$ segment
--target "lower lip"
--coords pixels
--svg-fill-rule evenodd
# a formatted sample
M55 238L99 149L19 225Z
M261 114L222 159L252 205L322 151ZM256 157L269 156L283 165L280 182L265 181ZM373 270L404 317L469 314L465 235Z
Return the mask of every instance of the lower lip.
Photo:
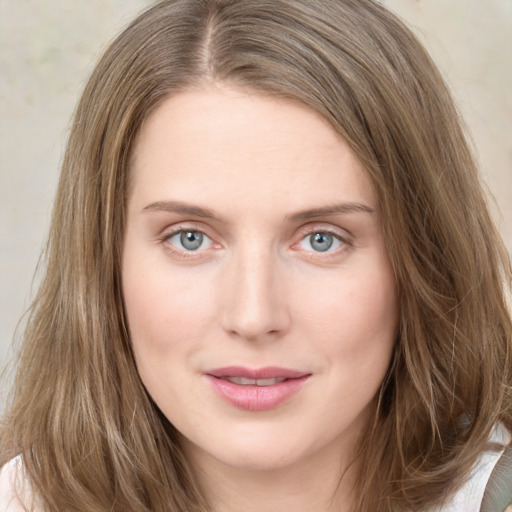
M311 375L306 375L299 378L288 379L282 382L269 386L243 385L236 384L210 375L206 375L216 393L228 403L237 408L252 411L262 411L275 408L289 399L299 391Z

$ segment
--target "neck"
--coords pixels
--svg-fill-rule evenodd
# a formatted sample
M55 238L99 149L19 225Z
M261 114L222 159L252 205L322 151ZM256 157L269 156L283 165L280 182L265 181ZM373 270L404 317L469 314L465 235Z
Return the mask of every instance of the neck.
M213 512L262 512L281 512L286 509L296 512L347 512L351 511L352 495L358 465L348 460L340 460L339 451L328 445L322 452L301 461L282 467L270 469L258 469L231 467L212 457L201 457L201 461L192 461L200 485Z

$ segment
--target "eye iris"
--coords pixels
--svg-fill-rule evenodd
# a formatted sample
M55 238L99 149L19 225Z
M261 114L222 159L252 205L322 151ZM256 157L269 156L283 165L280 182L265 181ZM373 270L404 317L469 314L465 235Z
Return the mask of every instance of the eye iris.
M324 252L331 248L333 241L333 236L326 233L315 233L310 236L310 242L313 249L320 252Z
M202 245L203 239L203 234L198 232L192 231L183 231L180 236L180 241L182 245L185 249L193 251L198 249Z

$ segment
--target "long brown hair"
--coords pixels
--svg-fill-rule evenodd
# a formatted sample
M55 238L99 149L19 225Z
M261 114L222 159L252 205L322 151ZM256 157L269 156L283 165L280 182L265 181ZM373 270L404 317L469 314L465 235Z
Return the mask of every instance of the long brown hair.
M21 453L28 478L49 511L191 512L209 510L181 452L173 428L149 398L137 374L123 312L120 265L131 148L142 123L163 100L178 91L217 82L297 101L320 113L345 138L366 167L379 196L388 251L397 277L400 301L400 328L391 366L380 391L375 417L360 445L361 474L354 495L355 512L417 510L440 502L466 478L478 454L485 448L491 430L499 421L512 429L512 325L505 296L511 282L510 261L489 216L478 175L457 111L443 80L423 48L398 19L373 0L170 0L161 2L135 20L112 44L94 70L77 109L63 164L46 255L46 274L32 308L19 361L14 397L2 424L1 462Z

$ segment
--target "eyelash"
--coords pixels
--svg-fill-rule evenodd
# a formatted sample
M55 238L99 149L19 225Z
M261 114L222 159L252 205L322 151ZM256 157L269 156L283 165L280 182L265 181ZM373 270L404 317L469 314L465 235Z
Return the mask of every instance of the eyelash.
M310 259L327 261L327 260L341 257L346 251L353 247L353 238L350 233L340 228L339 230L316 225L312 227L306 226L300 231L299 240L292 245L293 250L296 248L303 253L303 257ZM299 246L315 234L327 235L332 237L338 242L338 246L333 249L330 246L327 251L301 250Z
M329 236L339 242L339 246L333 251L330 246L326 251L305 250L309 257L315 257L319 255L325 258L336 255L341 251L342 252L353 245L349 235L343 235L331 229L308 229L303 230L298 241L293 244L292 248L296 247L314 235L319 234ZM209 240L211 245L215 245L215 242L203 230L185 226L178 226L170 232L164 234L159 241L165 245L167 250L184 257L192 258L194 257L203 256L206 249L190 250L186 250L180 249L170 242L173 237L181 233L186 232L196 233L205 237Z
M312 249L310 250L306 250L306 252L316 255L324 255L325 258L328 255L332 255L339 252L338 247L345 247L350 245L348 237L343 237L338 233L331 230L325 229L313 229L315 230L310 230L301 236L300 240L293 245L293 247L297 246L307 241L315 235L319 235L331 237L339 245L332 250L330 245L325 251L321 251ZM310 240L309 244L312 245L312 241Z
M199 234L210 240L211 244L216 244L203 230L190 227L182 226L178 226L171 231L164 234L159 241L165 246L167 250L175 254L178 254L182 257L191 258L200 256L204 256L203 255L204 250L196 250L198 251L180 249L170 242L173 237L181 233L187 233L185 232L195 233Z

